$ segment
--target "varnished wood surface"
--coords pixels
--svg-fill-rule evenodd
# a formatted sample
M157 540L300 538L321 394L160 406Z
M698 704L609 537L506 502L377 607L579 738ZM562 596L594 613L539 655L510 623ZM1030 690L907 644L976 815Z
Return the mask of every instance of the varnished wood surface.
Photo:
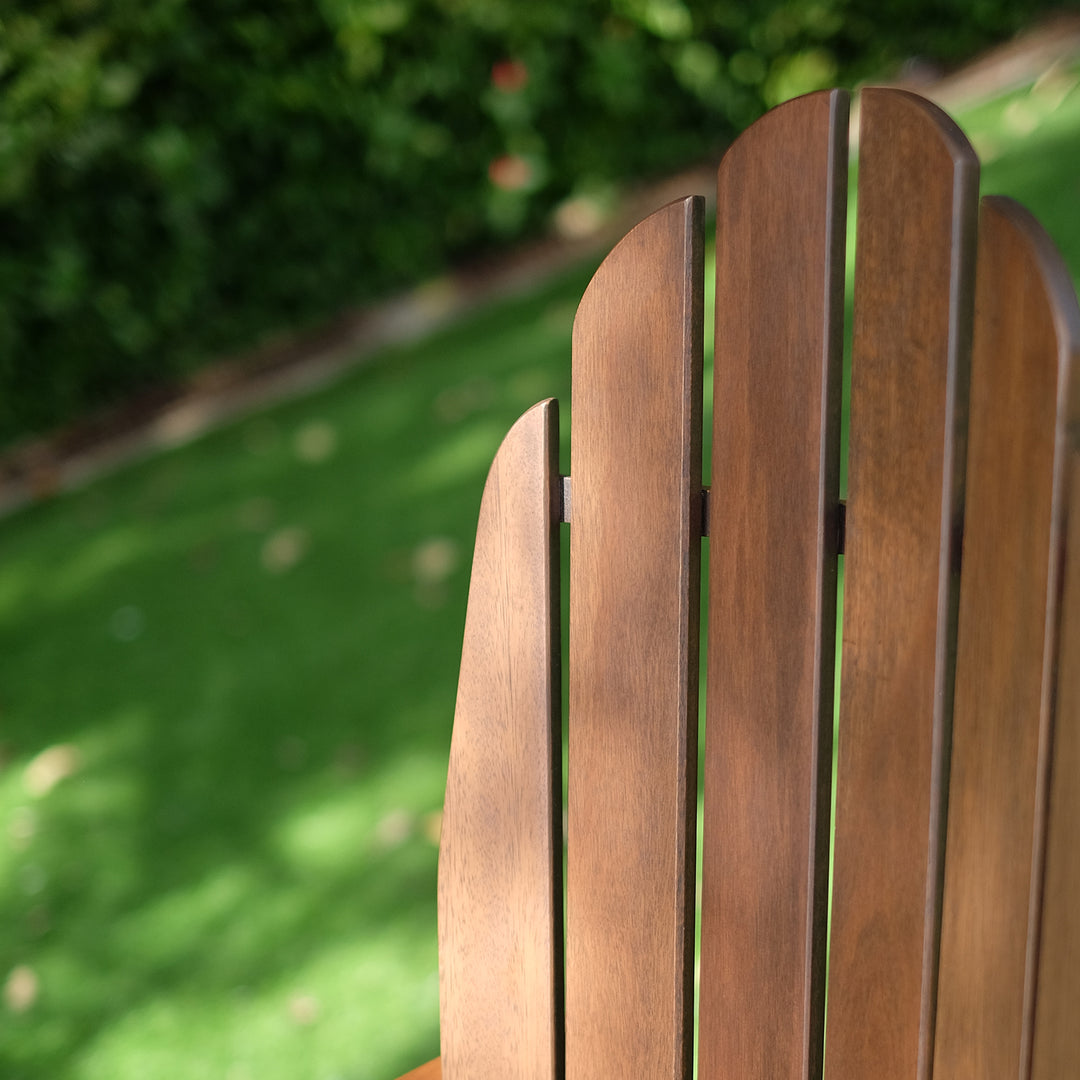
M834 902L825 1080L1080 1077L1080 471L1080 387L1075 377L1080 319L1067 276L1025 214L1005 200L988 200L983 225L963 580L959 589L977 165L961 134L932 105L897 91L867 91L863 101ZM701 983L700 1077L817 1077L821 1058L824 858L836 522L836 363L842 206L843 97L822 93L782 107L749 131L726 158L719 181L709 689ZM565 1075L573 1080L623 1076L686 1080L691 1068L698 558L700 531L701 205L687 199L653 214L611 254L583 299L574 332L569 826ZM442 1057L401 1079L450 1080L563 1076L556 527L561 504L553 402L523 417L502 447L485 490L469 608L440 861ZM947 845L945 814L955 713Z
M1053 710L1046 742L1046 820L1042 835L1043 877L1037 963L1030 976L1033 1015L1032 1080L1054 1080L1059 1077L1080 1076L1080 1024L1077 1017L1080 1000L1080 308L1062 262L1045 242L1039 252L1052 301L1063 372L1068 374L1065 390L1065 457L1061 496L1062 532L1058 550L1061 574L1061 605L1056 615L1057 645L1053 676Z
M483 495L470 586L439 856L439 912L441 1071L447 1080L558 1080L562 1075L562 894L560 685L559 681L557 405L550 400L534 407L510 430L493 463Z
M821 1076L837 555L838 462L847 162L847 95L836 90L795 100L769 113L734 144L720 166L717 211L717 291L705 792L699 1057L700 1079L797 1080Z
M442 1080L441 1060L437 1058L412 1070L398 1079L400 1080Z
M1057 705L1053 728L1053 758L1049 771L1042 918L1040 928L1040 948L1035 981L1031 1080L1047 1080L1080 1075L1080 1025L1077 1018L1080 995L1080 784L1080 543L1080 452L1073 439L1069 449L1067 471L1069 534L1065 557L1063 609L1060 626L1061 638L1057 669ZM1074 350L1074 363L1080 359Z
M980 225L965 518L934 1076L962 1080L1011 1080L1026 1076L1031 1042L1031 975L1037 967L1046 755L1049 746L1062 541L1070 343L1059 339L1054 318L1054 291L1070 285L1052 280L1064 268L1041 256L1048 243L1033 219L1008 199L984 199Z
M958 128L931 104L901 91L866 90L862 96L858 198L843 641L826 1069L826 1080L922 1080L930 1075L944 822L945 738L950 718L959 533L964 459L966 381L973 289L977 161Z
M696 777L696 756L700 513L702 298L702 200L688 197L659 210L631 232L600 267L581 302L574 325L571 424L572 508L569 634L569 779L567 895L566 1052L567 1078L642 1077L658 1080L688 1077L692 1060L693 932Z

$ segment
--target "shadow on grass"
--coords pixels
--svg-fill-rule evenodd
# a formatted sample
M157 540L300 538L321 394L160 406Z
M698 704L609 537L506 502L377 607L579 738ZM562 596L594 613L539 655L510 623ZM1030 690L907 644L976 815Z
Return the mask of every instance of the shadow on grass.
M0 860L0 963L8 1014L0 1032L0 1074L36 1080L73 1076L388 1077L438 1053L434 866L471 547L483 474L513 418L536 400L567 389L570 317L588 273L577 273L528 299L493 311L427 344L397 351L320 396L276 409L5 523L0 539L0 631L4 661L0 818L6 833Z

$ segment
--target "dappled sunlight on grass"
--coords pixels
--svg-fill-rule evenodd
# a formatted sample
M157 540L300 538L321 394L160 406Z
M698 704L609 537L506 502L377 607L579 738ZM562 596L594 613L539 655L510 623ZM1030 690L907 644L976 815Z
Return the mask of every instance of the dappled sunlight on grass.
M455 484L486 469L490 464L493 456L492 446L497 448L506 430L496 420L474 422L448 436L424 458L417 461L407 481L410 489L414 494L425 495L433 490Z
M581 270L529 299L482 314L433 341L395 350L328 392L269 411L4 522L0 535L0 647L5 658L0 755L0 1074L39 1080L132 1076L389 1077L438 1052L434 870L469 560L483 478L502 434L534 397L566 391L570 323L551 314L571 308L588 275Z
M64 603L91 586L96 578L121 573L147 549L149 541L141 527L116 528L91 539L45 583L49 601L56 603Z
M983 105L963 117L964 127L978 150L985 155L982 173L982 189L985 194L1009 194L1025 204L1039 219L1063 255L1074 281L1080 281L1080 138L1080 66L1055 67L1032 87L1018 90L1000 100Z

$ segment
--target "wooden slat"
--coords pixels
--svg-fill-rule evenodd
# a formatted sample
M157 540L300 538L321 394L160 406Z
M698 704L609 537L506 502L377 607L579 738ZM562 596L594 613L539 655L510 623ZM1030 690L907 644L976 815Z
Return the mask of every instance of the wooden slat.
M911 1080L930 1076L944 823L944 787L955 639L957 545L962 507L966 398L973 296L977 160L958 128L933 105L901 91L869 90L862 94L845 571L845 586L833 903L825 1074L828 1080Z
M1052 726L1053 758L1049 768L1043 888L1038 960L1034 974L1032 1080L1051 1080L1080 1075L1080 1026L1077 1019L1080 996L1080 543L1080 449L1074 434L1070 441L1067 466L1068 512L1068 539L1064 554L1064 588L1056 678L1056 708ZM1080 362L1074 343L1073 363Z
M625 1077L688 1078L692 1055L692 1014L695 794L696 762L702 316L702 200L688 197L659 210L631 232L600 267L579 306L573 333L572 433L572 491L569 648L569 781L566 1053L568 1078Z
M1040 808L1046 815L1042 833L1042 884L1037 960L1029 966L1030 1007L1033 1012L1031 1080L1047 1080L1080 1075L1080 1025L1077 1021L1080 998L1080 308L1062 262L1043 237L1039 253L1051 295L1056 333L1062 358L1060 372L1065 381L1065 424L1058 429L1065 443L1060 505L1061 528L1056 555L1060 560L1060 606L1056 613L1057 638L1052 677L1051 714L1045 737L1045 771L1046 797Z
M1026 972L1036 961L1041 885L1041 849L1057 623L1054 615L1060 584L1059 560L1063 536L1063 472L1068 420L1068 368L1077 339L1061 338L1055 322L1054 295L1071 296L1071 284L1036 222L1014 202L997 198L984 200L980 226L964 536L935 1059L935 1076L987 1080L1026 1077L1031 1043L1032 986Z
M699 1059L701 1080L726 1077L803 1080L821 1073L837 571L839 439L848 96L835 90L798 99L771 112L734 143L720 166L717 211L717 289L704 834Z
M450 1080L559 1080L562 1074L562 894L560 689L559 685L557 405L549 400L533 408L510 430L492 466L483 495L471 578L439 857L439 925L442 1076Z

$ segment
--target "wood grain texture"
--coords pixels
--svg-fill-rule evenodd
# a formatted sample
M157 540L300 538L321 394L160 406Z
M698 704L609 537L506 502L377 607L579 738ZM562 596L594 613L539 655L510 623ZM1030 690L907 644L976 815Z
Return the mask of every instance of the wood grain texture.
M429 1062L410 1071L399 1078L399 1080L442 1080L441 1060L437 1058Z
M806 96L775 109L746 132L725 155L718 177L716 330L703 869L699 1065L701 1079L802 1080L821 1075L837 571L839 441L847 160L847 94L835 91Z
M832 925L825 1074L828 1080L925 1080L931 1067L947 766L946 736L950 717L966 421L966 389L973 301L977 160L960 131L938 108L904 91L868 90L862 94L858 196L843 638Z
M579 307L573 332L571 565L569 629L569 816L567 886L566 1060L568 1078L627 1077L688 1078L692 1059L694 855L696 760L700 521L702 309L702 200L690 197L662 208L629 233L598 270Z
M1065 424L1058 429L1065 442L1064 465L1059 502L1061 531L1055 555L1060 566L1060 605L1055 614L1057 637L1052 677L1051 716L1045 734L1045 823L1036 845L1042 856L1041 918L1038 928L1038 959L1029 967L1030 1007L1033 1011L1031 1074L1032 1080L1055 1080L1060 1077L1080 1076L1080 858L1080 308L1064 265L1045 237L1039 235L1039 255L1052 306L1060 359L1059 373L1064 382Z
M1080 1075L1080 1025L1077 1020L1080 997L1080 543L1080 452L1074 436L1070 441L1066 475L1068 495L1068 540L1064 550L1063 601L1060 622L1060 648L1056 669L1056 708L1052 726L1053 758L1049 773L1041 922L1039 929L1039 954L1034 979L1034 1011L1031 1080L1049 1080ZM1080 360L1074 349L1074 362Z
M1075 344L1059 337L1054 315L1054 293L1072 289L1061 266L1047 255L1048 241L1030 215L1006 199L986 199L981 214L971 386L967 482L935 1056L935 1077L987 1080L1026 1077L1031 1044L1032 996L1042 874L1041 852L1057 623L1054 613L1060 582L1070 354Z
M439 912L441 1071L447 1080L558 1080L562 1075L562 896L560 683L559 678L557 405L549 400L531 409L510 431L495 458L483 494L470 586L439 856Z

